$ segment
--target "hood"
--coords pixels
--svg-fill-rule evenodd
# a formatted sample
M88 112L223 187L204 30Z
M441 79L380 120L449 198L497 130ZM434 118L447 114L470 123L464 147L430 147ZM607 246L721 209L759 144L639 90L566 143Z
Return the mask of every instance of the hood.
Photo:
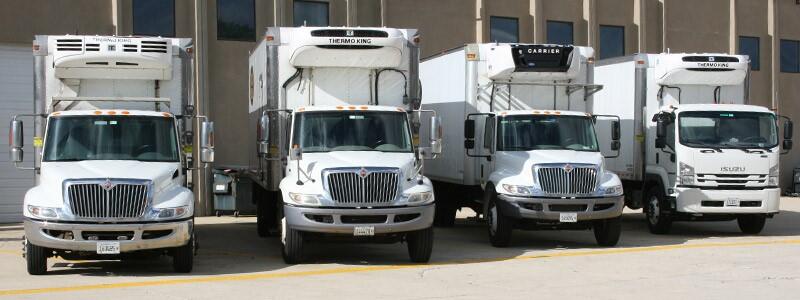
M501 177L505 181L521 185L530 185L533 181L533 166L539 164L581 164L602 165L603 158L600 152L592 152L568 150L533 150L531 151L498 151L495 155L497 159L494 169L493 177L493 182L500 182Z
M302 170L313 178L319 179L322 171L329 168L366 167L399 168L403 173L407 175L414 165L415 161L413 153L397 153L373 151L334 151L336 152L313 153L304 153L303 158L300 162L300 166ZM290 161L288 167L289 174L295 172L296 166L296 162Z
M688 165L694 168L695 174L737 174L741 175L746 174L752 174L767 175L771 167L777 165L778 161L778 155L775 150L771 153L747 153L738 149L721 149L723 153L708 151L704 153L699 150L686 147L687 152L681 151L678 157L680 162Z

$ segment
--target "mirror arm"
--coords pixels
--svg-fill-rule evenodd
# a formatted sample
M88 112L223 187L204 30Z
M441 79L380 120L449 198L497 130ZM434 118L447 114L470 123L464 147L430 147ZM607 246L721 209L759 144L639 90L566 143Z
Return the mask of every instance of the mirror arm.
M14 165L16 169L23 170L31 170L38 171L41 169L38 167L22 167L19 162L14 162Z

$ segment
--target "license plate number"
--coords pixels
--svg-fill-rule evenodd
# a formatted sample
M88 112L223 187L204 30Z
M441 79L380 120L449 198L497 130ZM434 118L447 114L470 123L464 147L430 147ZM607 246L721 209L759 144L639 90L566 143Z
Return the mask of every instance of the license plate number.
M739 207L740 205L740 199L736 198L730 198L726 200L726 206L735 207Z
M358 227L354 227L353 235L356 236L374 236L374 226L356 226Z
M560 213L560 216L559 221L563 223L575 223L578 221L577 218L577 213Z
M119 254L120 252L120 243L118 242L98 242L96 247L97 251L97 254Z

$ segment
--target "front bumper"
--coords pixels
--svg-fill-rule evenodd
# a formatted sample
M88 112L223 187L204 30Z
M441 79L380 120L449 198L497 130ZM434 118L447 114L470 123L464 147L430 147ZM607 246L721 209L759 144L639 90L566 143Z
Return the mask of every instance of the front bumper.
M692 213L709 213L731 214L742 213L746 214L759 213L777 213L779 210L780 198L780 188L771 188L760 190L714 190L702 189L694 187L677 187L675 198L677 212ZM727 206L726 201L734 198L739 200L740 203L747 203L747 205L733 206Z
M284 205L284 214L287 225L293 229L308 232L340 234L353 235L355 226L373 226L375 235L407 232L430 228L433 223L435 207L433 203L428 205L393 208L375 208L357 209L321 208L301 207L289 205ZM407 220L403 217L408 217L418 215L412 219ZM359 220L368 220L371 219L377 221L359 222ZM386 220L380 221L384 215Z
M548 198L518 197L500 194L498 197L498 206L503 215L516 219L525 219L555 221L559 221L561 213L576 213L578 221L609 219L621 216L624 206L624 196L600 198L576 198L572 199Z
M112 240L120 242L120 252L130 252L142 250L170 248L186 245L190 239L193 229L193 220L187 220L163 223L127 224L91 224L57 223L27 219L24 222L25 236L28 242L35 245L56 250L83 251L96 252L98 241L84 239L84 232L116 233L133 232L133 237L128 240ZM48 231L67 231L72 232L73 239L69 240L52 236ZM171 230L171 233L158 237L145 239L142 235L146 232L157 232Z

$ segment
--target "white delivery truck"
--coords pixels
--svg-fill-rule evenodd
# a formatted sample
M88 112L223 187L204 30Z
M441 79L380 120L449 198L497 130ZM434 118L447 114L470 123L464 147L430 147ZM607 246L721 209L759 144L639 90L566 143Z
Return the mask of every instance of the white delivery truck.
M607 168L616 172L622 179L626 194L626 204L634 210L643 206L650 231L654 233L668 233L672 221L737 220L741 230L746 233L758 233L763 229L766 219L779 212L779 116L764 107L748 105L749 65L747 56L720 54L663 54L642 54L600 61L595 68L595 81L605 86L604 90L595 95L596 100L605 104L592 107L595 113L615 113L621 116L623 125L620 156L606 161ZM783 148L788 151L791 147L792 122L787 118L785 122Z
M594 125L598 118L611 119L613 128L604 129L619 132L615 116L594 116L587 113L591 104L591 95L603 87L592 82L593 48L564 45L509 44L471 44L425 60L421 63L420 75L423 85L423 107L439 111L446 129L442 138L446 146L440 160L429 162L424 173L434 181L437 203L437 222L445 226L452 225L457 208L468 207L485 216L489 224L490 241L495 246L508 246L513 229L593 229L598 244L612 246L617 243L620 235L620 217L623 209L622 186L617 176L606 169ZM614 155L613 142L607 145L609 155Z
M46 273L48 257L59 256L66 259L118 259L133 252L146 250L171 255L175 272L191 272L196 246L194 231L194 195L187 185L187 172L192 168L181 148L192 144L192 39L141 37L82 36L52 36L38 35L33 42L35 85L33 114L13 116L10 133L11 159L18 167L33 171L36 185L26 193L24 201L25 256L29 274ZM36 150L33 166L23 166L23 121L25 117L33 117L35 135L33 143ZM201 128L202 162L211 162L213 158L212 123L203 121Z
M417 133L421 122L438 129L437 117L429 112L424 113L430 121L420 122L423 112L413 110L419 106L418 87L418 37L412 29L317 27L268 28L264 39L250 55L250 87L249 110L252 141L248 174L258 186L253 194L258 208L258 230L261 237L275 232L281 236L283 259L288 263L302 262L306 240L316 237L344 236L367 241L407 241L410 258L415 262L428 262L432 250L434 202L431 182L421 174L424 161L439 152L438 131L433 132L430 146L416 147Z

